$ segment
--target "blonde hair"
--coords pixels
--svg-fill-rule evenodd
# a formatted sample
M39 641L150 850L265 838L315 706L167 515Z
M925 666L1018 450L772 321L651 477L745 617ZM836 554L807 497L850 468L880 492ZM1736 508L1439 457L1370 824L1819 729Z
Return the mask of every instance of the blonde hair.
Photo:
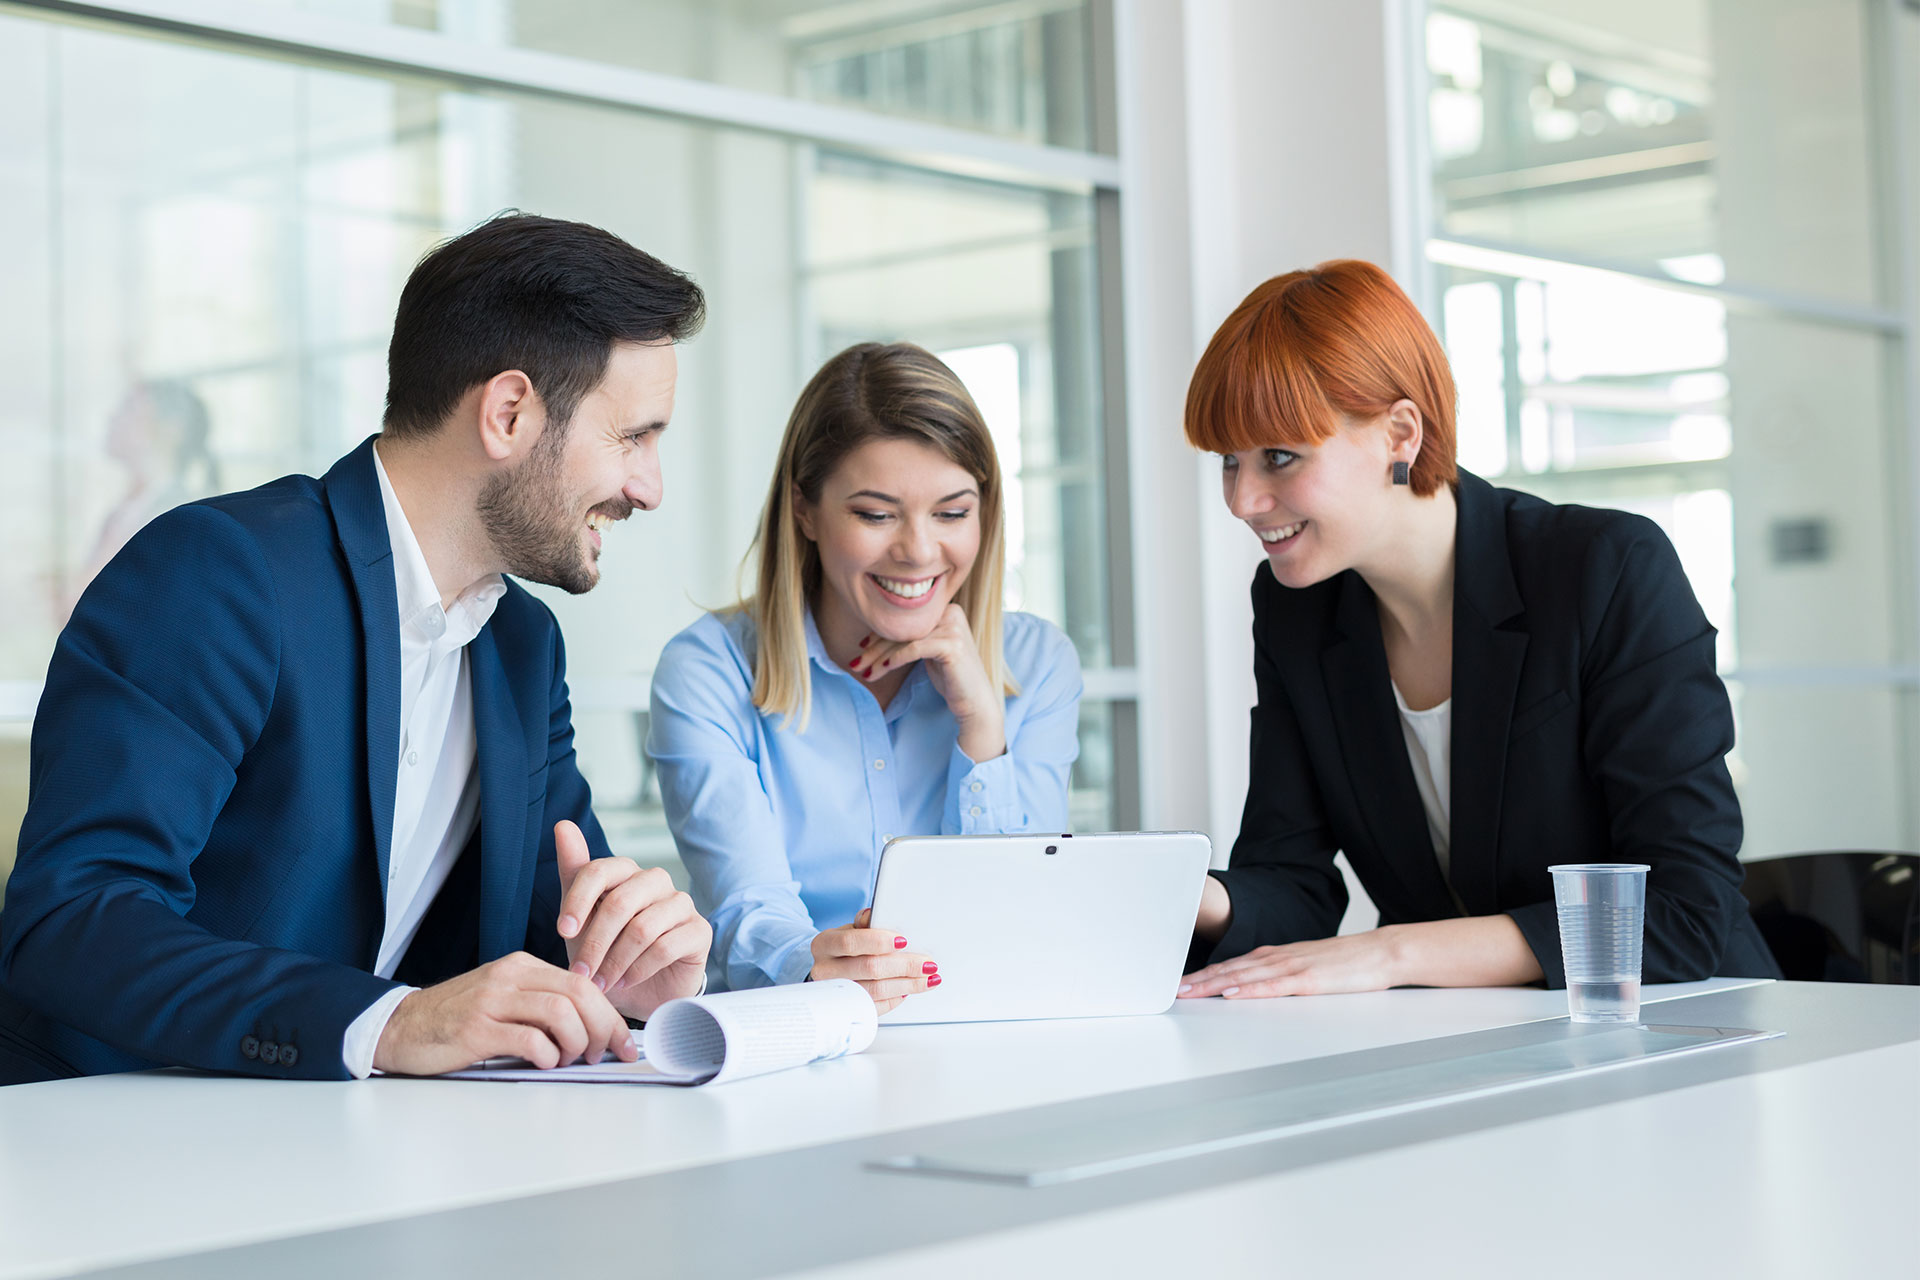
M741 569L757 559L755 592L735 606L749 613L757 630L752 701L761 712L781 715L804 732L811 714L811 689L805 617L823 582L818 548L800 529L795 495L817 504L826 480L849 454L872 439L908 439L931 446L970 475L980 489L981 544L973 568L954 596L968 619L988 675L1009 697L1020 691L1005 665L1002 642L1004 547L1001 475L992 438L975 402L952 371L928 351L911 343L860 343L827 360L800 394L785 430L758 531Z

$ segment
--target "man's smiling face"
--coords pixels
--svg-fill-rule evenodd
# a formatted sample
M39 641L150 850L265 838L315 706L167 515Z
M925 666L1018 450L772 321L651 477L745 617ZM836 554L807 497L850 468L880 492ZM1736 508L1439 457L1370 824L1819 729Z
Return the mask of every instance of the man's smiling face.
M569 423L555 431L549 423L521 464L489 481L477 505L484 526L509 574L580 595L598 583L603 534L635 509L656 508L663 497L657 443L671 416L677 372L675 346L666 341L646 344L615 343L603 381L582 399Z

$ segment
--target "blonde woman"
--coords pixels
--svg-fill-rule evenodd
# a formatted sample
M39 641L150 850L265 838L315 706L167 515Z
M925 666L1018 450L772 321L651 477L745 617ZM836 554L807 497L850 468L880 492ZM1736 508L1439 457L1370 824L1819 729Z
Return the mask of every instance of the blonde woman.
M707 615L669 642L653 675L649 753L657 766L670 827L692 877L694 897L716 931L709 978L734 989L845 976L864 984L882 1013L941 981L936 960L865 914L883 844L893 836L1066 830L1069 769L1077 755L1078 661L1067 636L1043 620L1001 610L1003 563L1002 483L992 440L972 398L946 365L916 345L867 343L832 357L803 390L786 429L755 542L756 592L733 608Z

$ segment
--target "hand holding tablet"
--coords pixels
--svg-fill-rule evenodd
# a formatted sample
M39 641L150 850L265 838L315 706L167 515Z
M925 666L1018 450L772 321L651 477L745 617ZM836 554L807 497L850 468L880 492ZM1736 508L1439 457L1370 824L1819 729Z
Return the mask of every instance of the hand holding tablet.
M871 910L862 910L852 924L818 933L812 943L814 965L808 979L815 982L840 978L854 980L873 998L877 1013L886 1013L900 1004L907 996L927 991L941 982L935 962L927 955L907 950L908 939L892 930L871 927Z

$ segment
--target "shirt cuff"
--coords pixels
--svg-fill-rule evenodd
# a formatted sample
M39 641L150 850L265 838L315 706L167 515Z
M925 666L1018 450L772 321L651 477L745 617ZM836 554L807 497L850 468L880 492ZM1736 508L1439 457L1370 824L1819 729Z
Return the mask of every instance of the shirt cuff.
M1018 776L1010 750L990 760L976 763L956 744L950 757L947 811L953 818L953 832L962 835L1007 833L1027 830L1028 819L1020 804Z
M342 1056L345 1067L355 1079L364 1079L371 1075L378 1041L400 1002L418 988L408 986L398 986L389 991L351 1022L344 1033Z
M808 934L795 941L771 966L776 986L807 981L813 966L811 943L815 934Z

